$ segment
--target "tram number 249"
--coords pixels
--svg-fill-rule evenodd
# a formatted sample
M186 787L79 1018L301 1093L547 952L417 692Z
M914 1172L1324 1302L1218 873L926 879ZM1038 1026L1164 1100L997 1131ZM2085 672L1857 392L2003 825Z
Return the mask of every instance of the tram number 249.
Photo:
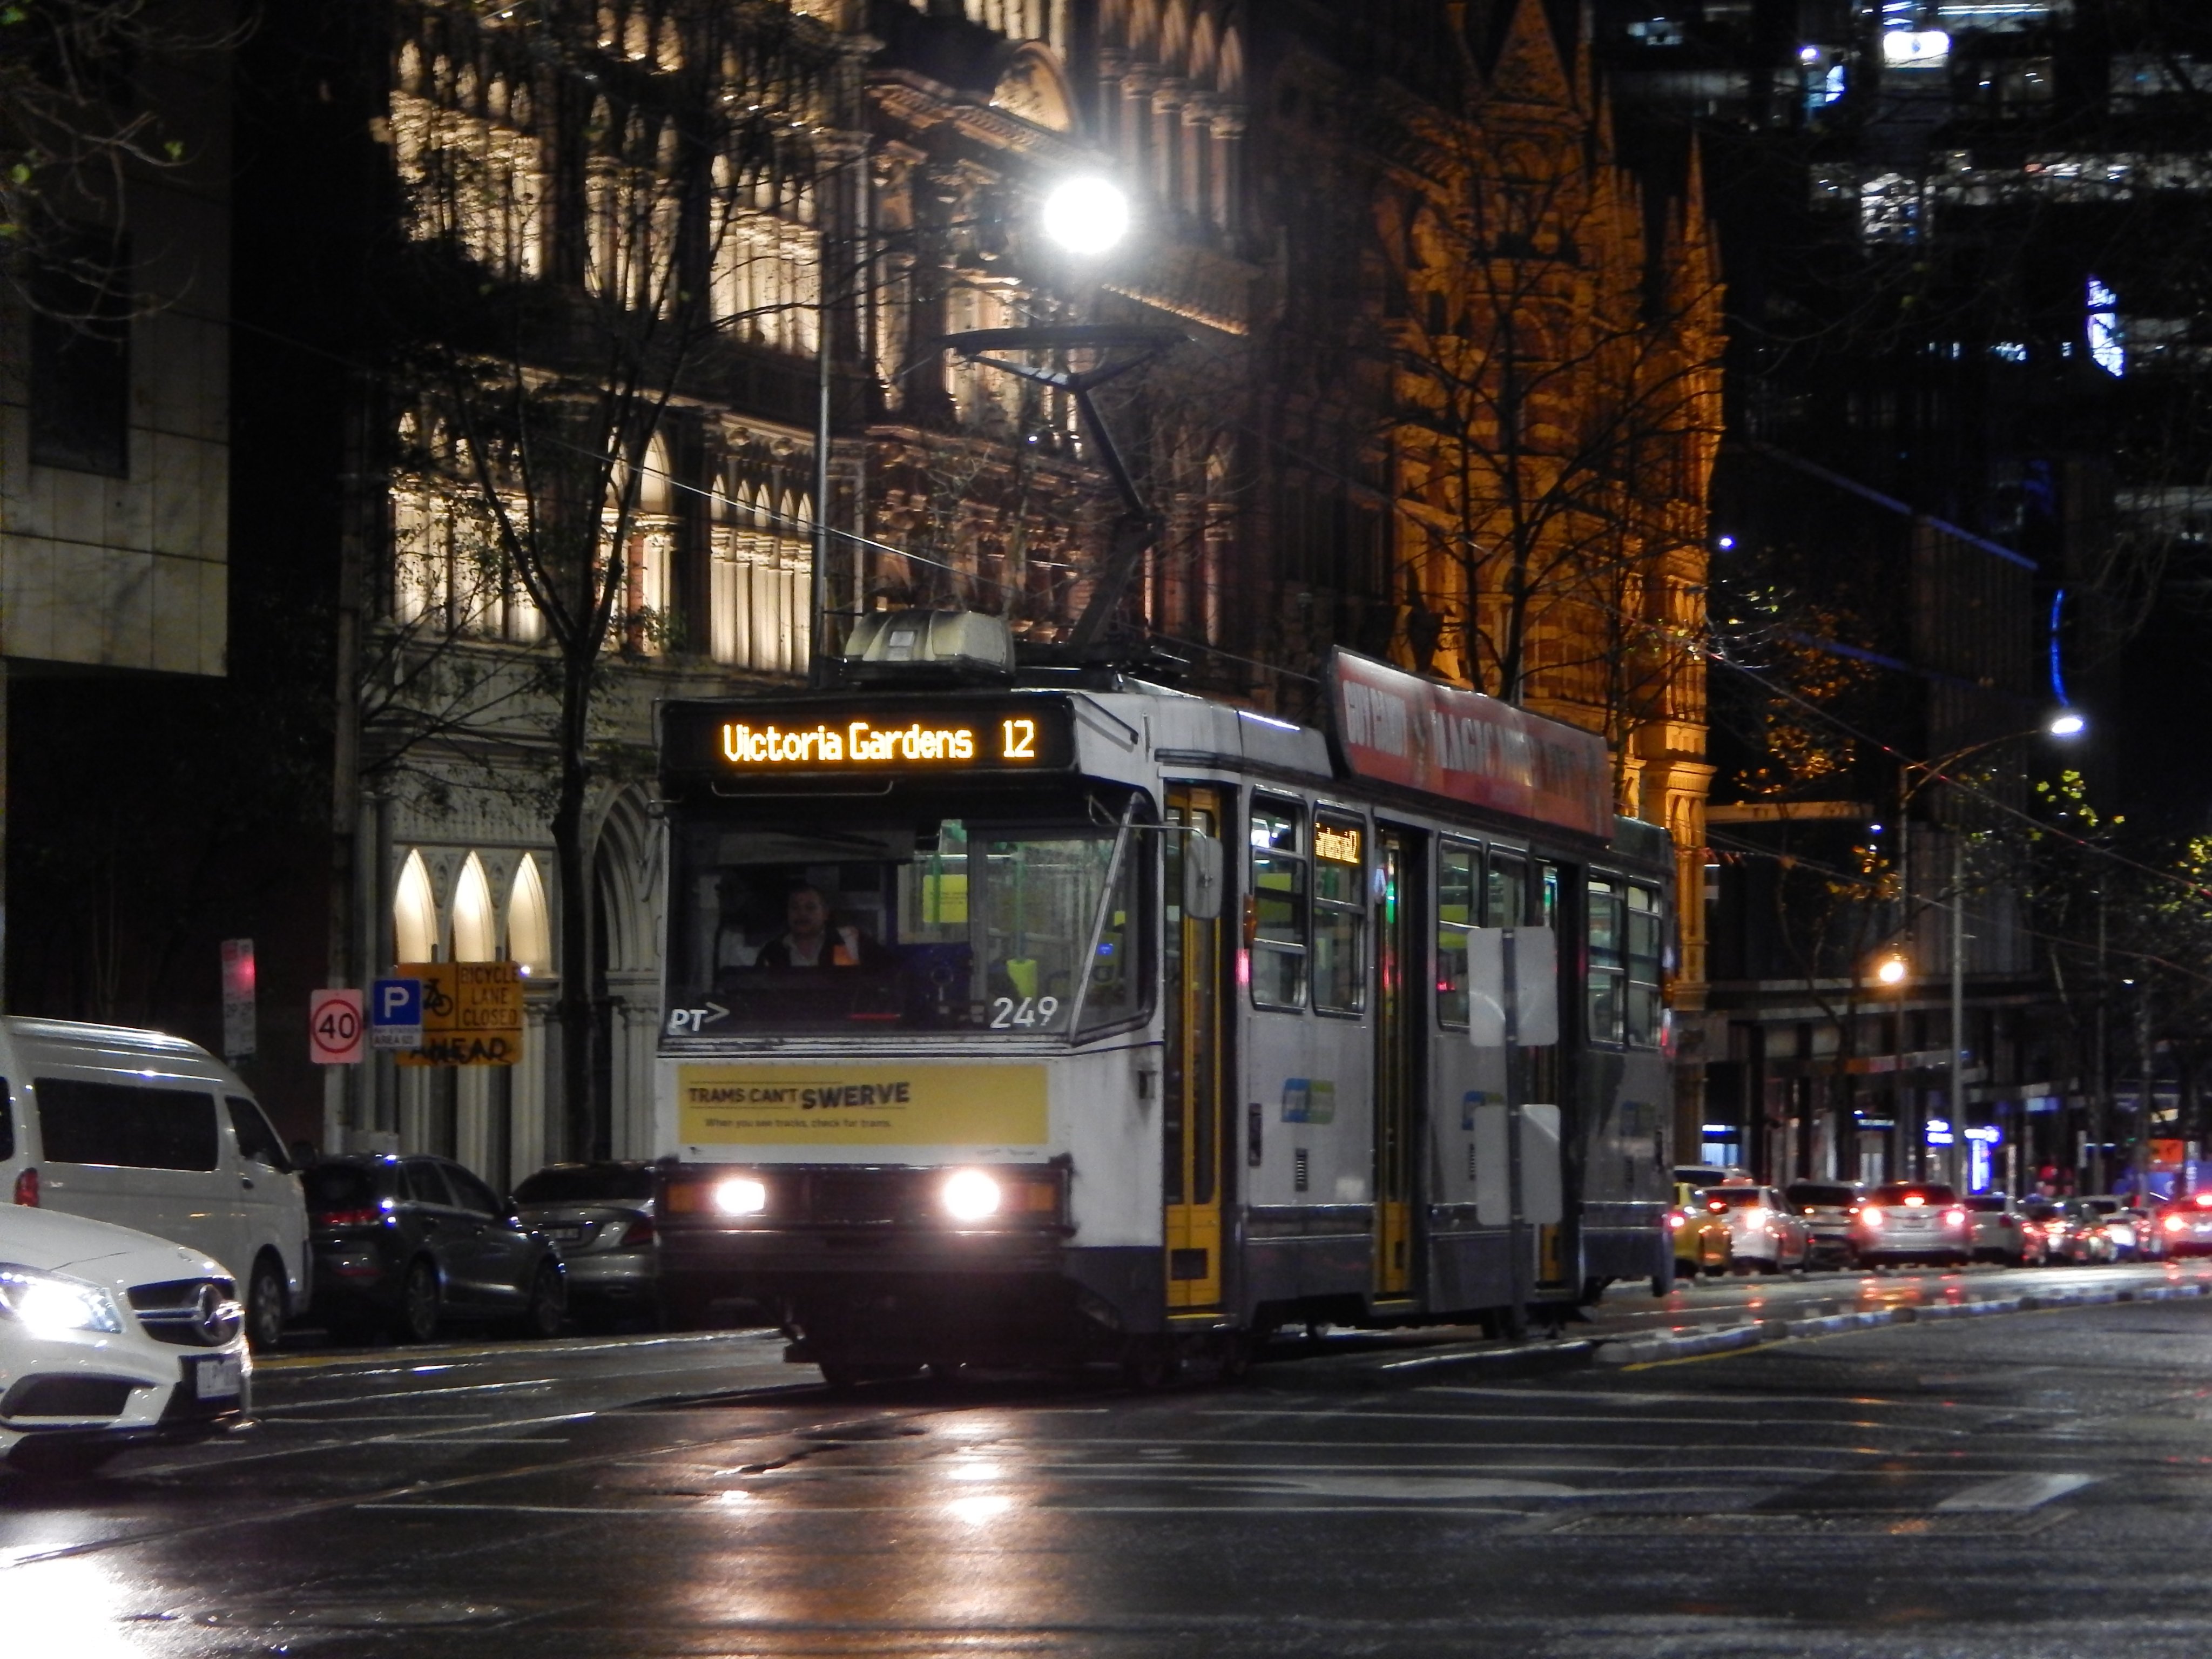
M990 1029L998 1030L1018 1028L1048 1027L1061 1006L1060 998L1047 996L1015 998L999 996L993 1000Z

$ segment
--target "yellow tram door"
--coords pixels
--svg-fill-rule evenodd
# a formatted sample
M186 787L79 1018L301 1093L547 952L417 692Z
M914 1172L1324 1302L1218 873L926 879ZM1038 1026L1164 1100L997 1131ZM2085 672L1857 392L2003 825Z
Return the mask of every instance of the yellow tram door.
M1413 833L1385 826L1377 834L1379 901L1377 921L1375 1024L1373 1292L1379 1301L1408 1297L1413 1286L1414 1160L1423 1025L1425 957L1421 951L1419 840Z
M1221 983L1224 922L1220 917L1202 921L1184 914L1184 863L1192 830L1219 838L1224 819L1223 790L1200 786L1170 786L1167 797L1164 859L1166 1028L1163 1096L1164 1239L1168 1276L1167 1303L1170 1313L1216 1310L1222 1300L1221 1247L1223 1233L1222 1149L1227 1119L1221 1096L1225 1038Z

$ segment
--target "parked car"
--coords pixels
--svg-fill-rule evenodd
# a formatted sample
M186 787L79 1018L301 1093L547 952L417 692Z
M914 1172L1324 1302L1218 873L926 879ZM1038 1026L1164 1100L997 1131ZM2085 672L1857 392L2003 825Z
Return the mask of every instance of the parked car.
M1806 1221L1810 1234L1813 1266L1846 1266L1852 1259L1851 1224L1862 1196L1855 1184L1802 1180L1790 1183L1783 1192L1790 1206Z
M229 1068L190 1042L154 1031L9 1016L0 1020L0 1187L20 1206L36 1206L137 1229L214 1258L244 1290L246 1328L253 1345L265 1348L280 1341L287 1317L306 1311L313 1291L302 1192L281 1142L249 1091Z
M234 1283L223 1267L202 1252L112 1224L28 1206L0 1205L0 1453L14 1468L36 1474L85 1474L132 1443L208 1436L243 1420L249 1404L251 1366Z
M1675 1186L1675 1206L1668 1212L1668 1222L1674 1238L1676 1279L1688 1279L1702 1274L1717 1275L1728 1272L1732 1257L1731 1231L1727 1217L1706 1205L1697 1188L1678 1181Z
M467 1169L435 1157L352 1156L325 1159L304 1173L315 1257L315 1310L337 1335L351 1338L383 1326L402 1341L430 1341L450 1320L501 1321L529 1335L549 1337L559 1332L567 1313L567 1273L556 1248Z
M2032 1234L2027 1218L2005 1193L1968 1195L1962 1202L1968 1213L1972 1259L2000 1261L2017 1267L2041 1259L2040 1232Z
M2041 1254L2034 1259L2036 1265L2050 1265L2056 1258L2052 1253L2058 1241L2063 1240L2065 1226L2063 1206L2056 1200L2039 1196L2021 1199L2019 1202L2025 1229L2041 1247Z
M2112 1259L2116 1261L2135 1260L2142 1251L2137 1224L2137 1212L2130 1207L2127 1200L2113 1194L2084 1196L2078 1202L2098 1213L2103 1219L2112 1246Z
M1726 1219L1729 1229L1732 1267L1739 1273L1802 1269L1809 1259L1811 1232L1803 1218L1795 1214L1771 1187L1730 1184L1701 1189L1708 1211Z
M1970 1215L1952 1187L1932 1182L1885 1182L1870 1190L1862 1204L1853 1230L1854 1251L1860 1261L1869 1265L1912 1261L1965 1266L1972 1249Z
M2111 1262L2116 1259L2114 1243L2102 1212L2077 1199L2058 1205L2056 1212L2044 1224L2048 1248L2046 1264L2081 1266Z
M626 1315L658 1317L658 1261L655 1239L653 1165L635 1161L551 1165L528 1177L515 1188L514 1203L524 1224L552 1241L566 1265L570 1304L580 1316L603 1317Z
M2174 1258L2212 1254L2212 1190L2168 1200L2152 1212L2147 1224L2159 1235L2164 1255Z

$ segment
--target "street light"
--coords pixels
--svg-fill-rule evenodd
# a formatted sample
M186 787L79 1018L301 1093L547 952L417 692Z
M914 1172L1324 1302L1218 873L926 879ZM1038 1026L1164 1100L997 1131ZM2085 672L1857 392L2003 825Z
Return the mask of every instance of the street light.
M1899 810L1902 830L1901 883L1905 927L1911 926L1911 804L1930 782L1955 782L1947 775L1948 769L1985 750L2032 737L2045 736L2061 740L2071 740L2087 731L2087 719L2072 708L2063 708L2039 726L1971 744L1926 763L1907 763L1901 781ZM1951 835L1950 918L1950 1053L1947 1069L1948 1110L1961 1133L1966 1124L1963 1036L1964 994L1964 834L1954 827Z
M1909 971L1908 964L1901 954L1893 952L1881 961L1875 970L1875 976L1881 984L1891 987L1901 985L1906 978Z
M1112 250L1125 236L1131 221L1127 196L1111 181L1093 174L1063 179L1048 194L1042 210L1042 226L1048 238L1066 252L1081 256L1097 256Z

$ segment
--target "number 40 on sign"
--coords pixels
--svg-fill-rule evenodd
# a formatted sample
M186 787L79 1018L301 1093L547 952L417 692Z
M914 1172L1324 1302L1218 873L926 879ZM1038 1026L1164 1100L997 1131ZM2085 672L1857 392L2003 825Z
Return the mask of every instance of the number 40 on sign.
M359 1064L362 1061L365 1030L362 992L357 989L325 988L311 992L309 1014L310 1053L315 1064Z

